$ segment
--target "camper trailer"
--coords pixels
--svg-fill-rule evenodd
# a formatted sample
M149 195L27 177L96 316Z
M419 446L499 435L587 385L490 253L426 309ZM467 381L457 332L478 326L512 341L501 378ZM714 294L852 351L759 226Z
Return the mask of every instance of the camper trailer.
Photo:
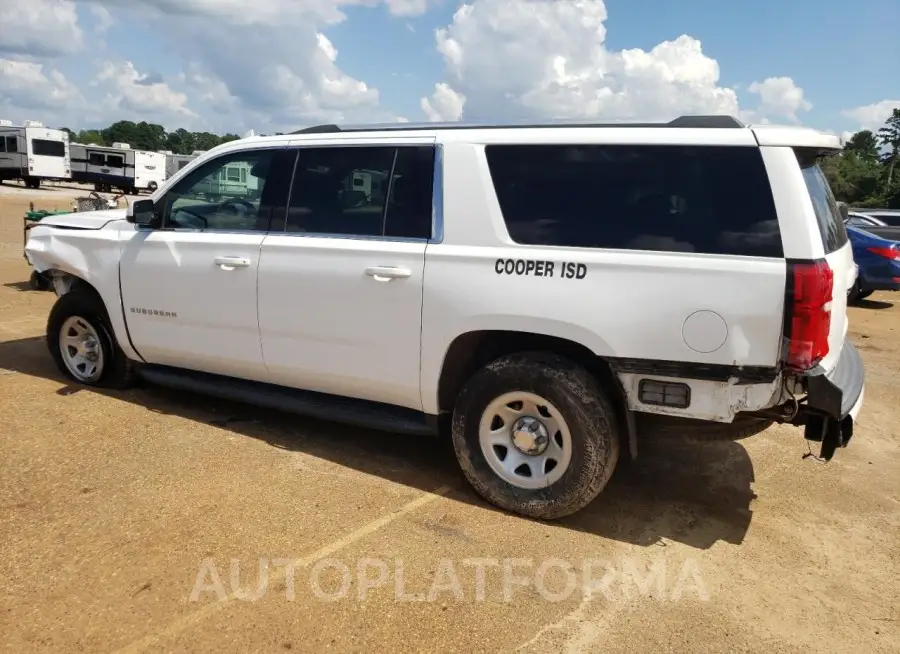
M153 192L166 181L166 154L132 149L127 143L115 143L112 147L92 145L73 144L71 148L72 166L72 179L79 182L94 184L95 190L102 191L110 191L115 188L136 195L143 191Z
M194 159L196 158L196 155L183 155L166 152L166 175L167 179L172 177Z
M0 120L0 183L4 180L21 179L27 188L39 188L42 181L49 180L67 180L71 178L70 147L67 132L56 129L45 128L41 123L34 121L27 121L19 127L6 120Z
M252 200L259 196L259 180L253 173L251 165L245 162L234 162L223 167L218 172L203 179L194 186L195 190L213 201L226 197L230 198L241 197Z

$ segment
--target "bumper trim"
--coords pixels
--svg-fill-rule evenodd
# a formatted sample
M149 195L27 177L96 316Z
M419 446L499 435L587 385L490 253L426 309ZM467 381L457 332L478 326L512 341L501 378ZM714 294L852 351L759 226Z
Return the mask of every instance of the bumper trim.
M852 437L856 419L861 407L864 394L865 370L861 357L852 343L846 340L837 364L834 369L827 374L814 375L808 378L807 407L809 412L805 421L804 435L807 440L821 442L820 457L826 461L830 460L838 447L846 447Z
M840 420L848 416L854 408L863 392L865 377L864 365L858 351L849 340L843 346L837 365L827 374L808 377L808 389L807 402L810 409L827 415L835 419Z

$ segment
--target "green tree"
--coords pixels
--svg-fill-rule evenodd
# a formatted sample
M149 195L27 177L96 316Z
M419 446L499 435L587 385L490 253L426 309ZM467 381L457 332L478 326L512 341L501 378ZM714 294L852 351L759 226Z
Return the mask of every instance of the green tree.
M856 133L849 139L845 145L845 151L855 153L857 157L865 161L877 162L879 158L879 144L878 139L872 131L868 130L863 130Z
M895 190L893 189L894 179L894 171L895 165L900 154L900 107L893 109L891 116L887 120L885 126L878 130L878 140L881 145L889 150L887 157L888 167L886 186L886 190L891 193Z
M93 129L95 130L81 130L76 136L75 141L79 143L91 145L105 145L104 139L100 130Z

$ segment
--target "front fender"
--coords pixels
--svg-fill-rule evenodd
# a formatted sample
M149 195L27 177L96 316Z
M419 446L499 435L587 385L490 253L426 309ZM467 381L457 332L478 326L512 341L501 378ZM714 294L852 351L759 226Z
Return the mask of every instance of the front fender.
M121 246L121 234L119 229L79 229L37 224L29 230L25 248L25 256L38 273L51 273L54 279L54 289L58 296L68 292L71 284L66 281L66 276L78 278L95 289L105 305L115 337L125 354L131 359L140 360L138 353L131 347L123 312L119 281L119 265Z

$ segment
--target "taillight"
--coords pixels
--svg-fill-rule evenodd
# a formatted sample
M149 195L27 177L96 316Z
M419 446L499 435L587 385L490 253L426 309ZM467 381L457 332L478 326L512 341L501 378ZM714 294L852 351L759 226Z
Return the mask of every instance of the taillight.
M787 350L785 357L785 365L792 370L805 371L813 369L829 352L828 338L831 324L831 303L835 275L825 259L816 261L788 262L788 272L786 300L785 335Z
M887 247L871 247L867 248L868 251L882 257L894 260L900 260L900 250L893 246Z

